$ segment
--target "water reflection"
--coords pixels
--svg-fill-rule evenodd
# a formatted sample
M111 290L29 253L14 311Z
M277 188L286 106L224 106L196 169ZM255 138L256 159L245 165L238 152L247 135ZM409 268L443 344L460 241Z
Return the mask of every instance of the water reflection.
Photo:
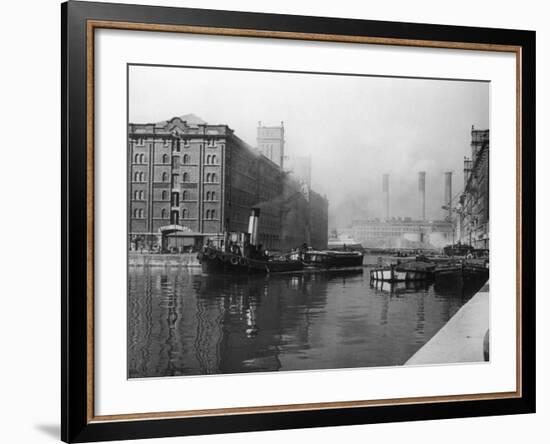
M402 364L442 327L447 320L478 290L479 284L464 287L460 281L427 283L423 282L400 284L370 283L367 271L355 270L264 276L206 276L197 270L181 269L158 269L136 267L129 270L128 324L128 377L148 377L290 370L364 367Z

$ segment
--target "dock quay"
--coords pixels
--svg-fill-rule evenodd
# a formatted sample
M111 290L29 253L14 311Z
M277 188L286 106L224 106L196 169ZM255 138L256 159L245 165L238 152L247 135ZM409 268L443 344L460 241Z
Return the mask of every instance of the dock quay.
M138 267L199 267L201 266L197 258L197 252L187 253L168 254L148 253L130 252L128 255L128 262L129 266Z
M486 285L477 293L421 348L409 359L405 363L405 365L446 364L453 363L484 362L484 340L489 327L489 286Z

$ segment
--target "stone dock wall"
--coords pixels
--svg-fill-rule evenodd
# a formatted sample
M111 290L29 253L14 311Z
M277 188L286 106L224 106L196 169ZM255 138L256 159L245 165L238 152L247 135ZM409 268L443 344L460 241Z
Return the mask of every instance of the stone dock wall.
M415 365L476 362L483 362L488 352L488 338L489 322L490 318L489 313L490 302L488 288L486 287L477 293L422 347L407 361L404 365Z
M129 253L128 261L129 266L140 267L199 267L201 266L197 258L197 253L167 254L132 253Z

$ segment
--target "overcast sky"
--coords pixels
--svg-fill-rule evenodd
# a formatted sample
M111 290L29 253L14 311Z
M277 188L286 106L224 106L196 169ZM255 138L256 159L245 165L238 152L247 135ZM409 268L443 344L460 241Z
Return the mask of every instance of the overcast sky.
M489 124L489 83L481 82L259 72L203 69L132 66L129 78L129 120L133 123L157 122L192 112L210 124L226 124L235 130L235 134L252 146L256 146L256 129L258 120L267 125L277 125L284 120L287 155L312 155L312 189L328 196L332 227L342 227L350 217L383 217L382 173L390 173L391 216L419 218L417 171L426 171L426 212L429 219L443 218L444 171L453 171L453 196L463 187L463 157L470 154L470 127L487 129Z

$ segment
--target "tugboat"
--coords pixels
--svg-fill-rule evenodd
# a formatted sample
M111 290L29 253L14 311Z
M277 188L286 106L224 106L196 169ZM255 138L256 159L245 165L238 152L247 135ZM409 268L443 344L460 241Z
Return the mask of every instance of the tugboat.
M276 256L271 256L257 244L258 234L258 224L260 212L259 208L253 208L249 220L248 233L226 233L220 246L215 246L211 244L206 245L198 254L197 258L201 264L202 271L206 273L274 273L300 271L304 268L301 258L293 258L291 254Z
M249 220L248 233L224 233L224 239L218 245L208 244L199 252L197 257L204 273L274 273L293 272L306 270L329 269L357 267L361 267L363 262L363 251L347 251L315 250L305 244L300 248L284 254L270 255L258 244L258 225L260 212L259 208L253 208Z

